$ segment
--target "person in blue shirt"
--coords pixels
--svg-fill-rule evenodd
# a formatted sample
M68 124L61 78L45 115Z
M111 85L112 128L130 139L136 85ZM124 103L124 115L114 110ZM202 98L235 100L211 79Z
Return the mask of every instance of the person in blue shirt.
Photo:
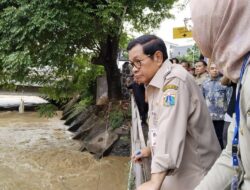
M202 84L202 92L209 110L211 118L212 118L217 137L219 141L221 147L223 150L223 132L224 120L224 116L227 111L228 106L230 99L232 91L233 90L229 87L222 85L220 81L221 77L221 76L215 64L211 63L208 68L210 77Z

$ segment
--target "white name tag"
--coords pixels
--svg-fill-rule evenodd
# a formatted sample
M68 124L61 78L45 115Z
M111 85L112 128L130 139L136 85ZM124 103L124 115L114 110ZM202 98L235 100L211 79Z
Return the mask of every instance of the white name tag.
M151 128L150 130L150 134L151 146L154 147L156 146L157 130L156 128Z
M150 137L151 149L152 157L154 155L156 144L157 133L157 129L155 128L151 128L149 129Z

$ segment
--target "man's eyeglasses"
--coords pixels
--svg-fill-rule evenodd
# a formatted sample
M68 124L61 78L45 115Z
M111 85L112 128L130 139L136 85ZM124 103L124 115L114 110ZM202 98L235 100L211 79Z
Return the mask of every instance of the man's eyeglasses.
M136 68L139 69L140 69L143 61L148 58L152 57L152 55L145 55L147 56L143 59L139 60L140 59L133 61L135 62L129 61L129 62L131 66Z

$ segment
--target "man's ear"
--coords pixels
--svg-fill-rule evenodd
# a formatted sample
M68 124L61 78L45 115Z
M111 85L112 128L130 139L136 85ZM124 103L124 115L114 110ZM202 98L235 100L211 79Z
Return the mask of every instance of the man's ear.
M163 55L161 51L156 51L154 55L154 61L156 62L158 66L161 66L163 62Z

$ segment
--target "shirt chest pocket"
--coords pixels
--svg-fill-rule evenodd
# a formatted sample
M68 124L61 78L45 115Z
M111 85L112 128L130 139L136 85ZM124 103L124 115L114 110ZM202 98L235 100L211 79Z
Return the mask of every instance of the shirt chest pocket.
M156 104L156 106L153 107L155 108L151 111L150 118L150 127L154 128L158 128L159 120L160 110L159 112L159 108Z

